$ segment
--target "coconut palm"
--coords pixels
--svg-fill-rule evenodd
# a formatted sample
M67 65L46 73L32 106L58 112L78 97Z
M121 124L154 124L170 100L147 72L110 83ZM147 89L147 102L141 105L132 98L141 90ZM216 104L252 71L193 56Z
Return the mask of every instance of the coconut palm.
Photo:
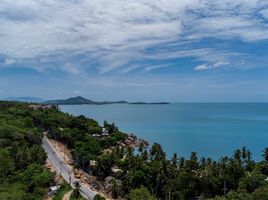
M252 154L249 149L248 151L247 149L246 156L247 154L246 158L246 162L247 170L251 171L252 169L252 160L251 160L252 158Z
M119 179L112 178L109 182L107 186L107 191L110 196L115 199L117 199L120 195L121 197L122 191L122 181L118 180Z
M75 198L78 198L79 196L79 190L80 192L81 185L79 181L76 181L73 183L74 189L73 193Z
M247 157L247 150L245 146L243 146L242 149L242 153L241 154L243 159L245 160Z
M265 161L268 162L268 147L266 147L263 152L263 156Z

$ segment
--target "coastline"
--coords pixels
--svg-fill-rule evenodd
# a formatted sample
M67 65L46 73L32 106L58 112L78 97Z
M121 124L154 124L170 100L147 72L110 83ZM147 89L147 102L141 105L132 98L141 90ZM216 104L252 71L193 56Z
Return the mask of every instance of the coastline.
M267 132L268 128L267 120L263 120L267 114L268 104L229 104L221 103L217 104L177 103L167 105L148 106L144 105L114 105L98 106L90 105L60 106L60 109L75 116L83 115L97 120L101 125L105 119L109 122L114 122L123 132L130 133L134 133L138 137L144 138L151 143L157 143L161 144L166 153L168 158L171 158L175 152L180 156L185 158L189 158L191 152L196 152L200 155L217 160L226 155L231 156L234 150L246 146L252 150L252 156L255 161L260 161L262 152L266 145L265 141L267 137L265 133ZM229 141L237 141L235 144Z

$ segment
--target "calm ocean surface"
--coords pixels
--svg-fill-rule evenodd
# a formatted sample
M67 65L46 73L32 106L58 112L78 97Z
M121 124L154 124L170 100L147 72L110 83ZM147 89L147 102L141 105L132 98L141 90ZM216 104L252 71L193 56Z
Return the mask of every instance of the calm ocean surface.
M75 115L84 115L94 119L102 124L104 120L115 123L121 130L130 133L135 133L137 136L145 138L149 141L160 143L169 157L175 152L180 156L188 157L192 151L196 151L200 157L203 156L210 157L214 159L218 159L222 156L227 155L231 155L235 149L244 146L248 147L252 152L254 160L260 160L264 148L268 146L268 104L264 103L176 103L167 105L126 105L122 104L104 105L80 105L60 106L62 111Z

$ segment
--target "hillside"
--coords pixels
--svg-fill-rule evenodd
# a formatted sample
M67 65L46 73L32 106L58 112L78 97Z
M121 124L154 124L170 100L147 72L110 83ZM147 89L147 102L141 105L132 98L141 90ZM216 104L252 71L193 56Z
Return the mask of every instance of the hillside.
M39 120L29 108L29 104L24 103L4 102L0 102L0 200L37 200L42 199L47 192L49 186L54 184L53 179L53 174L43 167L47 156L41 146L42 130L34 124Z
M48 187L55 184L53 180L53 175L43 167L47 156L41 146L41 141L44 131L48 131L48 137L61 142L71 149L75 167L82 169L96 177L100 188L104 188L110 196L116 199L120 197L131 200L146 199L166 199L169 195L176 200L196 199L196 197L219 200L227 199L256 200L267 199L268 191L267 177L268 173L268 147L264 151L262 161L253 162L250 150L245 147L235 150L233 156L229 157L225 156L217 161L203 157L199 158L196 152L192 152L190 158L186 159L175 155L169 160L160 144L153 144L148 148L142 145L135 151L130 145L135 138L119 131L115 124L110 124L106 122L101 126L94 120L81 116L73 116L62 112L51 106L34 106L26 103L10 102L0 102L0 199L39 200L45 195ZM223 187L227 192L226 199L223 194Z
M50 104L65 105L84 105L82 104L96 105L113 104L124 104L129 102L123 101L107 101L99 102L90 100L80 96L77 97L75 97L62 100L51 100L43 102L46 104Z
M44 102L47 100L40 98L36 97L32 97L28 96L30 97L26 96L28 97L9 97L3 100L11 101L26 102L30 102L39 103Z
M98 105L115 104L134 104L141 105L146 104L150 105L165 104L170 104L167 102L157 102L153 103L139 102L135 102L119 101L96 101L90 100L80 96L77 97L69 98L68 99L54 100L45 101L44 103L46 104L63 105L81 105L85 104L94 105Z
M75 105L90 104L95 104L97 103L93 101L82 97L80 96L76 97L75 97L62 100L53 100L45 101L46 104L51 104L66 105Z

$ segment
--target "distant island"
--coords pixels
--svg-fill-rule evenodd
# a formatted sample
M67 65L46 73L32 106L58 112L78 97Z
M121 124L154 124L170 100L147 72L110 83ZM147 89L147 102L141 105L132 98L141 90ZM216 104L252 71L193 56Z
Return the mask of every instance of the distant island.
M89 99L83 98L85 97L77 96L79 97L74 97L66 99L60 100L50 100L43 102L44 104L61 105L82 105L86 104L91 105L98 105L115 104L140 104L138 105L151 104L170 104L167 102L155 102L151 103L141 102L136 102L118 101L99 101L101 102L91 100Z
M148 105L149 104L150 105L154 105L167 104L171 104L168 102L148 102L150 103L142 102L132 102L128 104L130 104L145 105L143 104Z
M41 98L35 97L9 97L2 100L9 101L25 102L32 103L46 104L55 105L86 105L84 104L91 105L98 105L117 104L124 104L143 105L154 105L167 104L171 104L168 102L131 102L120 100L122 101L95 101L79 96L75 97L72 97L67 99L47 100Z
M32 97L27 96L23 97L9 97L2 100L11 101L26 102L30 102L39 103L44 102L47 100L40 98L36 97Z

